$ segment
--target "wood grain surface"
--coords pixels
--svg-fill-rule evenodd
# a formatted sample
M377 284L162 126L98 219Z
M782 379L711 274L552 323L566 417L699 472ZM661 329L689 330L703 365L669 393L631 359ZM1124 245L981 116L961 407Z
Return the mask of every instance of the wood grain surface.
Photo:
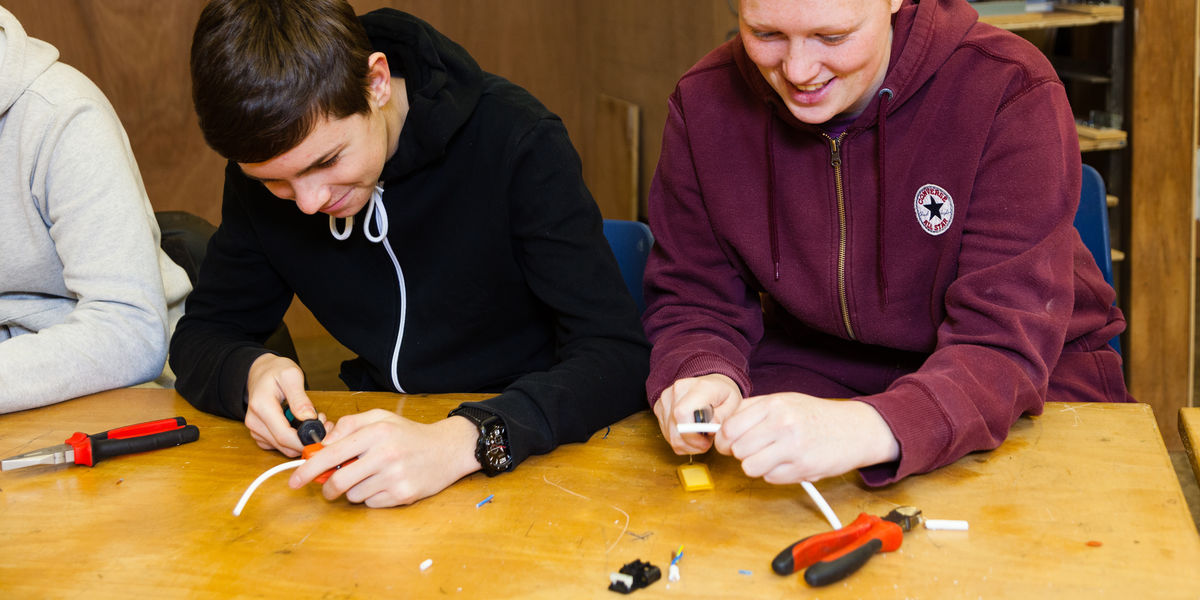
M493 479L475 473L434 497L397 509L369 509L340 500L325 501L315 486L292 491L281 474L263 484L238 518L230 514L243 489L261 472L288 459L257 448L240 423L198 413L172 391L121 390L0 417L0 457L59 443L74 431L93 433L128 424L179 415L201 428L200 441L185 446L111 459L91 467L58 465L0 472L0 598L122 597L417 598L611 598L608 575L636 558L662 567L664 579L636 593L638 597L1003 598L1190 597L1200 594L1200 542L1148 406L1048 403L1044 415L1019 419L1006 443L995 451L973 454L948 467L886 487L869 490L851 473L816 484L844 523L863 512L881 515L898 505L917 505L928 518L966 519L968 532L913 530L897 552L874 557L861 572L826 588L810 589L798 575L783 577L770 572L769 562L779 550L802 537L827 530L825 522L798 485L777 486L744 477L736 461L716 455L697 457L713 471L715 491L684 493L674 470L687 459L671 454L648 411L596 433L590 441L531 458L511 473ZM313 401L333 417L380 406L421 421L434 421L468 396L410 396L317 392ZM670 583L664 577L670 556L682 543L681 581Z

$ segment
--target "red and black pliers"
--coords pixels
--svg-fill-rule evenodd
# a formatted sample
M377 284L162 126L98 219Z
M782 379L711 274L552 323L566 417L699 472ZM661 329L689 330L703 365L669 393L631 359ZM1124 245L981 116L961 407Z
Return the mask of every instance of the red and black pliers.
M196 441L199 436L198 427L187 424L182 416L123 427L92 435L76 432L62 444L48 447L4 459L0 463L0 470L12 470L37 465L50 465L66 463L90 466L103 459L125 454L142 452L170 447Z
M836 530L804 538L781 551L772 562L772 570L781 575L788 575L805 568L804 580L811 586L824 586L838 581L853 573L870 559L876 552L889 552L900 548L904 533L911 530L920 520L921 511L915 507L905 506L894 509L882 518L862 513L850 524Z

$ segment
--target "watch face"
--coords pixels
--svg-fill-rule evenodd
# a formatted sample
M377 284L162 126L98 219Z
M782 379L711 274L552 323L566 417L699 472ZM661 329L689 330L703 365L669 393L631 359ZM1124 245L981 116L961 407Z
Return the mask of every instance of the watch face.
M496 471L504 471L511 460L507 446L505 426L501 423L487 428L487 432L482 441L487 466Z

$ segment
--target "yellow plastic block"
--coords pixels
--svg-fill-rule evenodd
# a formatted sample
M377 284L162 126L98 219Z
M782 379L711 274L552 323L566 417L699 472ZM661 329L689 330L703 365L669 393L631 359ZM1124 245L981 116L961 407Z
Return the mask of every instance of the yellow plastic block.
M681 464L677 469L680 481L686 491L690 491L712 490L714 486L712 479L706 465L698 463Z

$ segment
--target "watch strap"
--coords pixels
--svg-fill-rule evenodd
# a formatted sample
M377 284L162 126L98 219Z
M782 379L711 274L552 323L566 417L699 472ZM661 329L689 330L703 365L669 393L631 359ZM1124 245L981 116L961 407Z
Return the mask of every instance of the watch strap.
M497 415L487 410L476 407L463 405L456 408L449 413L448 416L463 416L469 420L478 427L482 425L485 420Z

